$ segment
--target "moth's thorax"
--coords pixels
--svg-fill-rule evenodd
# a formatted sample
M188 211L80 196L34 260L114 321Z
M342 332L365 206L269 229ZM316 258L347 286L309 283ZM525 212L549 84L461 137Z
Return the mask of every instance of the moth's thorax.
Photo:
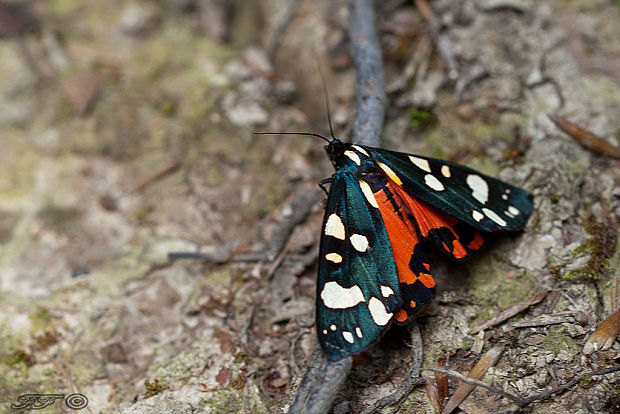
M368 153L364 148L354 144L344 143L337 139L333 139L325 148L326 151L336 170L345 169L352 171L356 170L370 159Z

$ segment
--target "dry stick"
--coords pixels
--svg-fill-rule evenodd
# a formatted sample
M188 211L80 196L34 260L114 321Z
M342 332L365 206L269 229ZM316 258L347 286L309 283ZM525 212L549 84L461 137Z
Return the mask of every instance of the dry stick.
M487 389L492 392L503 396L512 401L521 408L525 407L535 401L545 399L555 394L570 388L577 384L587 377L601 376L615 372L620 371L620 365L599 370L588 374L579 375L571 381L559 386L526 398L522 398L509 393L498 387L490 385L482 381L474 379L455 371L437 368L428 368L432 371L441 373L457 379L463 382L479 386Z
M131 192L134 193L139 192L155 182L172 173L176 171L181 165L181 161L175 161L167 166L157 171L153 174L145 179L136 186L134 188Z
M519 397L514 395L506 392L500 388L488 384L480 380L475 379L467 376L456 371L448 370L449 369L434 368L430 367L429 370L443 374L457 379L463 382L485 388L495 393L503 396L508 399L514 401L518 406L523 400Z
M431 35L438 51L444 60L448 68L448 76L450 80L456 80L458 77L458 66L453 51L452 44L448 37L441 29L441 24L432 11L431 7L426 0L414 0L417 7L422 15L427 21L429 23Z
M386 99L384 76L381 53L376 35L372 0L349 0L349 29L355 66L357 74L357 111L353 134L353 143L378 147L382 130ZM321 414L329 411L336 396L351 368L353 357L348 357L336 362L329 361L317 344L312 354L292 405L289 409L289 413L314 413Z
M378 147L380 143L380 136L382 131L386 101L384 73L381 53L375 29L375 20L372 0L348 0L349 12L349 29L351 40L351 46L357 74L356 80L357 92L357 111L353 134L353 143Z
M546 291L541 291L535 295L529 300L512 306L504 310L494 317L476 328L472 332L472 334L476 334L481 331L488 329L495 326L516 315L525 310L531 306L537 304L543 300L546 296L548 292Z

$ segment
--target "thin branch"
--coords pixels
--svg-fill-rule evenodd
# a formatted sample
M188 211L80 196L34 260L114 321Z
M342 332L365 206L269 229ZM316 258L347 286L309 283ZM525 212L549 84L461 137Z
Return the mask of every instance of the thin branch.
M430 371L438 372L457 379L463 382L482 387L492 392L503 396L512 401L518 406L522 408L527 406L533 402L539 400L543 400L555 394L573 387L579 383L585 378L605 375L620 371L620 365L609 367L587 374L578 375L570 381L564 384L526 398L522 398L509 393L498 387L490 385L482 381L474 379L455 371L437 368L429 368Z
M354 126L353 137L354 143L378 147L380 143L380 137L383 125L386 102L385 84L382 57L375 29L375 20L372 0L349 0L349 31L351 39L351 47L357 74L357 113Z
M352 363L352 358L350 357L334 362L328 360L320 347L316 344L305 371L294 401L289 409L288 413L322 414L329 411L337 392L349 373Z
M504 391L498 387L490 385L480 380L475 379L467 376L458 372L452 370L437 368L429 367L428 369L434 372L437 372L457 379L463 382L473 385L479 386L487 389L492 392L503 396L508 399L512 400L514 402L518 405L524 400L519 397Z
M382 57L375 30L373 0L349 0L349 29L355 66L357 74L357 111L353 134L353 143L379 147L386 102L385 84ZM329 411L336 396L352 366L352 357L348 357L336 362L328 361L321 349L317 344L310 359L289 413L325 413Z
M541 291L535 295L527 301L519 303L508 308L504 310L494 317L476 328L472 332L472 334L476 334L481 331L488 329L497 325L509 319L532 306L541 302L546 296L548 292L546 291Z

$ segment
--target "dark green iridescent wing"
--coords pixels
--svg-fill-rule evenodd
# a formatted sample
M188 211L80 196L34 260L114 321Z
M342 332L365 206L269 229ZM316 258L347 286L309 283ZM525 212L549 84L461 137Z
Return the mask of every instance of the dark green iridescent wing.
M531 198L524 190L461 165L436 159L364 146L360 146L368 152L371 158L379 163L385 171L386 166L397 179L391 178L396 182L400 181L402 187L409 195L426 203L466 223L475 229L483 231L518 230L523 227L533 208Z
M339 170L334 174L326 206L321 239L317 288L317 330L319 341L326 355L333 360L362 352L379 339L392 322L401 304L398 275L387 233L370 187L345 170Z

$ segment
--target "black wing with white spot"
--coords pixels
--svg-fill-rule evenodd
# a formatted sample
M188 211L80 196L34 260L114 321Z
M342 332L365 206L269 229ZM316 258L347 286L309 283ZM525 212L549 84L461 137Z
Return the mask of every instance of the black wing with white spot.
M367 184L345 170L338 170L333 177L326 207L321 240L317 289L317 330L319 341L325 353L330 359L335 360L364 351L382 335L392 322L401 304L398 275L385 227L373 193Z
M460 165L445 161L420 156L363 146L370 155L384 170L391 179L399 185L411 196L423 201L440 210L468 224L477 230L488 231L522 229L533 208L531 198L524 190Z

